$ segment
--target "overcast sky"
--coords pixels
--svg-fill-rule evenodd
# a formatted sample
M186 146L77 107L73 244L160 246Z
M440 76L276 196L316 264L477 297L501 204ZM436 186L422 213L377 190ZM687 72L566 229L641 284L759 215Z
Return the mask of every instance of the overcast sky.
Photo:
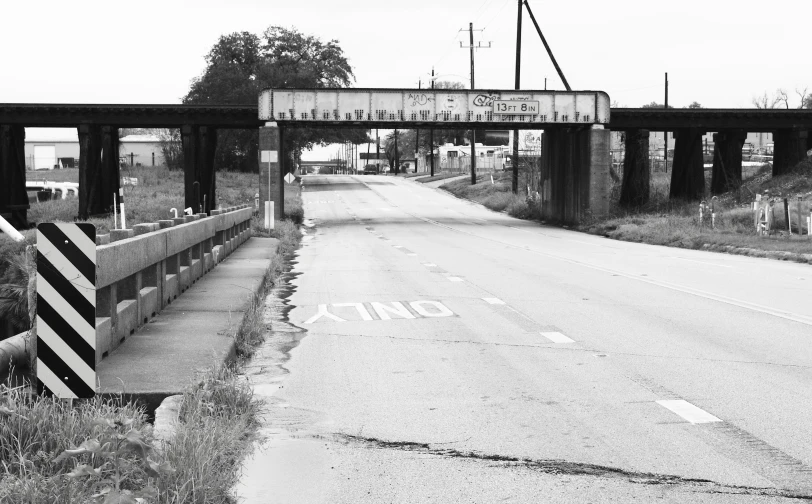
M293 26L304 33L339 42L354 69L357 87L417 87L420 78L425 88L433 66L441 79L470 82L468 48L468 24L473 21L475 41L492 47L476 51L476 88L513 89L514 82L517 0L416 0L395 2L383 0L142 0L136 1L54 0L22 1L2 0L3 27L0 32L0 102L107 103L178 103L205 66L204 56L220 35L236 31L260 33L270 25ZM618 105L636 107L654 101L663 102L665 71L670 75L669 104L682 108L695 100L707 107L750 107L753 96L783 88L789 92L791 106L797 105L796 88L812 87L812 64L809 60L810 0L733 1L721 0L571 0L529 0L535 16L573 90L605 90ZM522 37L522 89L541 88L564 89L525 10Z

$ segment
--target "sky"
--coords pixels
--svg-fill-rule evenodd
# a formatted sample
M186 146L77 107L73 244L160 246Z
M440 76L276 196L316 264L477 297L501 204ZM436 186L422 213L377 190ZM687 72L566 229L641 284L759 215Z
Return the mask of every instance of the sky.
M433 67L439 79L470 83L470 62L469 43L468 23L473 23L475 43L491 47L475 51L475 82L477 88L514 89L517 0L415 0L400 2L381 0L205 0L183 1L52 0L22 1L0 0L4 21L0 36L0 102L37 103L179 103L193 80L205 70L204 56L221 35L241 30L260 34L270 25L292 27L325 40L338 40L355 72L355 87L418 87L418 80L427 88ZM681 108L696 100L705 107L724 108L751 107L752 97L781 88L789 92L791 106L797 106L796 89L812 88L812 65L808 60L810 9L808 0L737 1L709 0L654 1L646 0L528 0L559 65L574 90L604 90L618 106L636 107L664 99L664 73L669 72L669 104ZM564 89L527 13L523 9L521 89L549 89Z

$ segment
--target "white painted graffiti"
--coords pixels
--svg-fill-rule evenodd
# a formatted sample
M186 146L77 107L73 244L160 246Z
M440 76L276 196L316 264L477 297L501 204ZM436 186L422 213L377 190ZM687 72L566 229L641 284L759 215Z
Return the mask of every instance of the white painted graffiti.
M321 319L337 322L346 322L349 318L353 321L384 321L396 319L440 318L454 316L453 312L441 302L430 300L420 300L408 302L377 302L363 303L359 302L337 303L332 303L333 312L330 311L327 304L318 304L317 313L304 322L304 324L312 324ZM357 313L357 317L352 316L353 311L347 311L346 308L351 308ZM337 309L344 309L340 317ZM377 317L373 316L372 311Z

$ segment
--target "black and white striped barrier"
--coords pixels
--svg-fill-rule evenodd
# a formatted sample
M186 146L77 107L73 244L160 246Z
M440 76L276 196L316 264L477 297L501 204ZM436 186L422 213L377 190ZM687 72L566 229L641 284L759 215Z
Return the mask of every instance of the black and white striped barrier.
M41 223L37 229L37 316L37 357L36 368L38 391L64 399L93 397L96 389L96 236L95 225L84 223Z

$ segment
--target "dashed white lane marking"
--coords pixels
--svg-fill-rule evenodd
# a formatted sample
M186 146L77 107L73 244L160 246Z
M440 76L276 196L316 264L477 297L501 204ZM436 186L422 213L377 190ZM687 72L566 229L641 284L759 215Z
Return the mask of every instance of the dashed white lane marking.
M402 248L405 246L399 245L393 245L394 248Z
M721 422L722 420L694 405L684 400L658 400L655 402L680 416L689 422L693 424Z
M448 280L454 282L462 282L463 280L462 278L453 276L451 276L447 277Z
M541 335L545 337L554 343L574 343L574 340L571 339L559 332L541 332Z
M495 305L505 305L506 303L500 299L496 298L481 298L485 301L490 304Z
M434 263L423 263L424 266L429 267L435 267L438 266Z
M415 253L408 253L405 255L410 256L414 257L418 255Z

